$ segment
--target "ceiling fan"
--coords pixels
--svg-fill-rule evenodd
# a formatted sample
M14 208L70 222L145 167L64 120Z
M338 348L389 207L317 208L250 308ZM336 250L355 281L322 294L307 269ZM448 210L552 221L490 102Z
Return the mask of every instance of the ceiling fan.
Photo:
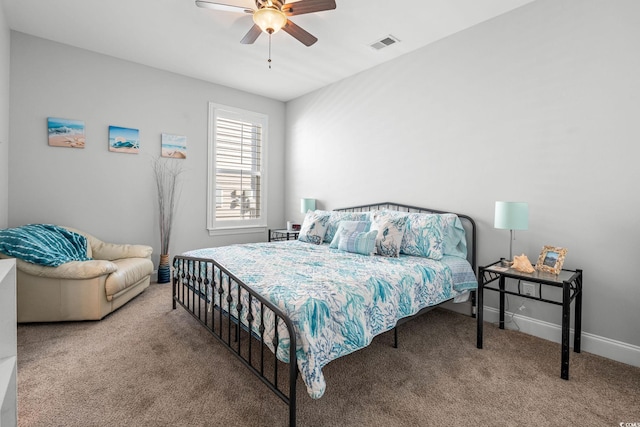
M226 11L238 12L252 14L255 23L241 41L242 44L252 44L263 31L270 35L275 33L281 29L289 34L307 46L313 45L318 39L287 18L292 16L335 9L336 5L335 0L300 0L296 2L285 4L287 0L255 0L256 9L233 5L225 4L207 0L196 0L196 5L200 7Z

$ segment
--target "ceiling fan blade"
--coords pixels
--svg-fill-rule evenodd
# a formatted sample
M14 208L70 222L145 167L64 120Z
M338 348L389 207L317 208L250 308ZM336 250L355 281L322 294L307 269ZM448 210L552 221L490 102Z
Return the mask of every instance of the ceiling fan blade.
M286 32L295 38L306 46L310 46L317 42L317 38L289 20L287 20L287 24L281 29Z
M238 12L251 13L255 12L252 9L240 6L224 4L210 1L206 0L196 0L195 4L199 7L212 9L225 11Z
M336 9L336 5L335 0L301 0L296 2L283 5L282 10L286 15L291 16L304 14L328 10Z
M244 37L241 41L241 44L251 44L255 42L258 37L262 32L261 28L258 25L254 24L249 31Z

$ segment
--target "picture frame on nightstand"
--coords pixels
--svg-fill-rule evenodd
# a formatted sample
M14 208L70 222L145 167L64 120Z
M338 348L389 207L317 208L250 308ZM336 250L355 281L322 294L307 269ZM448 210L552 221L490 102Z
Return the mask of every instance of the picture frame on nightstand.
M567 252L566 248L544 245L540 254L535 267L537 270L558 275L562 269L565 258Z

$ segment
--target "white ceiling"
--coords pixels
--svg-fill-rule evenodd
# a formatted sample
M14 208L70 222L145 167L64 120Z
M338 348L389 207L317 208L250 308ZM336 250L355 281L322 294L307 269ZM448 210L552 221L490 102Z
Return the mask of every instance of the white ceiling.
M253 24L251 15L196 7L194 0L1 0L9 27L14 30L89 50L284 101L292 99L362 71L526 4L534 0L336 0L337 8L333 10L291 17L292 21L317 37L319 41L310 47L305 46L283 31L272 36L272 69L268 68L268 35L262 34L252 46L238 43ZM400 42L377 52L368 45L392 34ZM255 8L254 0L215 0L222 3Z

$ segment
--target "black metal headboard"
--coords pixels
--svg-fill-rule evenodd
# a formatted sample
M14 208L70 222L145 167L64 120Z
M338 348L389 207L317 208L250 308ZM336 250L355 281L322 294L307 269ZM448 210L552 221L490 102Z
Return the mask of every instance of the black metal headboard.
M419 207L389 202L378 203L344 208L335 209L336 211L357 212L364 212L372 210L377 210L384 209L404 212L427 213L434 213L438 214L447 213L452 213L457 215L460 219L462 224L465 229L465 233L467 246L467 258L475 273L477 268L476 259L476 225L474 220L470 217L466 215L448 211L444 211L435 209Z

